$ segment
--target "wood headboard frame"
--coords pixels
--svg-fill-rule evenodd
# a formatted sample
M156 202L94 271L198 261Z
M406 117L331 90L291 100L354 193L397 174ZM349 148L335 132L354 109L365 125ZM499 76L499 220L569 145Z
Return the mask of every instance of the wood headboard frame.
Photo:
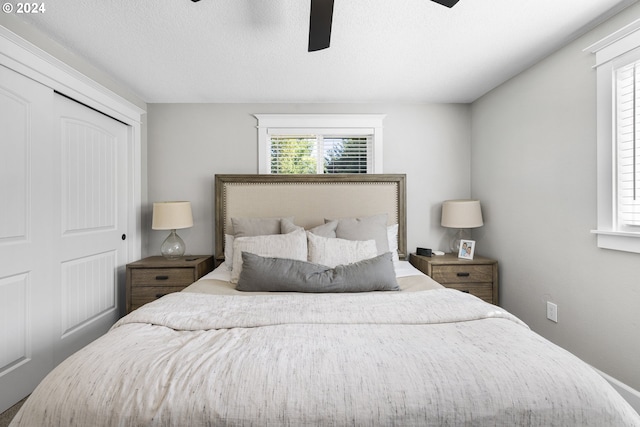
M231 217L294 217L294 222L307 228L322 224L325 218L359 217L384 213L388 213L388 225L398 224L398 250L400 258L404 259L407 255L406 224L406 174L338 174L316 175L228 175L215 175L215 260L221 262L224 258L224 235L232 233Z

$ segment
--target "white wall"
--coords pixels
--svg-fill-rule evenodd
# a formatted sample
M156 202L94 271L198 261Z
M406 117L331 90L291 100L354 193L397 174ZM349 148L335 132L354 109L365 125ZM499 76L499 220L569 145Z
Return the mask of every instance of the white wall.
M143 229L147 231L149 244L143 251L143 255L159 254L159 248L167 232L150 230L151 205L154 201L171 200L191 200L195 224L193 228L179 231L186 243L188 254L212 254L214 246L213 233L214 217L213 174L243 173L257 173L257 121L252 115L258 113L379 113L387 115L384 121L384 173L407 173L408 249L414 252L417 245L444 249L447 239L443 237L444 230L439 226L440 204L444 199L469 196L470 144L469 105L399 104L395 105L325 104L148 104L148 204L143 220Z
M42 33L39 29L19 19L14 14L0 13L0 24L14 33L38 47L88 77L142 109L146 109L146 103L133 91L121 83L117 81L109 74L99 69L82 57L80 57Z
M640 391L640 255L599 249L590 230L596 227L596 78L593 56L581 51L594 42L640 17L640 5L634 5L528 70L479 99L472 106L472 196L482 200L486 225L475 232L479 250L500 260L501 305L529 324L535 331L572 352L602 371ZM546 320L546 300L558 304L558 324Z

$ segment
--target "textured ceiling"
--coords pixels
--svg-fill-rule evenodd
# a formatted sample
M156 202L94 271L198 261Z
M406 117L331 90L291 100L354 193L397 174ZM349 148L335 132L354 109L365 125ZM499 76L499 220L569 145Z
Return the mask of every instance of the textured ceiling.
M45 14L15 15L34 26L79 56L105 71L150 103L187 102L471 102L572 39L599 19L638 0L461 0L452 10L428 0L335 0L331 48L317 52L307 53L310 0L203 0L197 3L187 0L138 1L124 0L56 0L47 3Z

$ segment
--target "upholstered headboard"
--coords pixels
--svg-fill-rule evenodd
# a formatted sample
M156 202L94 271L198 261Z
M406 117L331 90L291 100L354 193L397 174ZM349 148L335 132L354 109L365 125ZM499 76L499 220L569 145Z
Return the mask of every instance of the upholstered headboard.
M398 224L398 251L401 259L407 256L406 235L406 175L402 174L330 174L325 175L215 175L215 256L218 261L224 260L224 234L232 234L231 217L293 217L296 224L308 228L322 224L325 219L368 216L384 213L388 213L388 225Z

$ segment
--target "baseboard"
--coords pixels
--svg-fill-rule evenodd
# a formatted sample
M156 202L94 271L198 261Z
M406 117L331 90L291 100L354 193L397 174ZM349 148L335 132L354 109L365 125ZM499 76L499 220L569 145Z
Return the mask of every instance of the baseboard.
M618 380L599 370L595 368L593 368L596 372L609 382L614 388L624 399L628 401L631 406L640 414L640 391L634 389Z

